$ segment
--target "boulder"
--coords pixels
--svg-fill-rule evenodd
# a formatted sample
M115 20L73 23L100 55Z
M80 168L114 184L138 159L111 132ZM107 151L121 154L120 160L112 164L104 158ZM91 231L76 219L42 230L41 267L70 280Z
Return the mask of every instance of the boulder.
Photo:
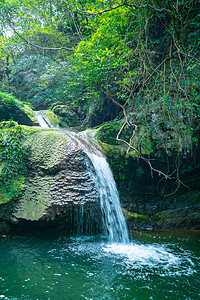
M47 224L47 222L58 221L62 220L66 223L84 227L90 225L99 223L99 197L90 170L91 166L84 152L79 148L77 144L68 137L65 133L58 129L41 129L36 131L28 138L27 142L30 148L30 153L27 164L28 170L25 182L25 188L21 194L12 204L12 212L7 218L12 223L22 223L25 221L30 223Z
M65 105L58 104L52 108L53 112L60 117L61 121L61 126L64 121L68 126L73 127L79 126L80 125L80 121L78 116L77 114L72 107Z

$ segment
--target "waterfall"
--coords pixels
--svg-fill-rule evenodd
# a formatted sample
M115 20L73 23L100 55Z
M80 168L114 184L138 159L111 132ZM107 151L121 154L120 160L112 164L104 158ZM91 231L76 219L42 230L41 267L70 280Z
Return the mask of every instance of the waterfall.
M44 128L48 128L51 127L46 120L42 115L40 112L35 112L35 116L40 126Z
M128 243L129 241L128 232L125 220L120 203L117 188L110 168L105 156L96 144L92 143L85 132L77 134L70 131L66 131L67 135L78 142L79 145L84 151L90 159L94 167L93 178L96 186L99 193L100 199L100 207L101 207L103 223L108 235L109 242L114 243Z
M110 243L129 243L128 231L125 220L120 203L117 188L110 168L105 156L100 148L89 139L86 132L82 132L78 134L74 132L68 130L64 130L67 135L72 139L77 142L79 146L86 154L89 158L94 168L92 172L90 167L88 169L92 174L95 185L99 193L101 211L102 213L102 219L106 234L108 234L108 239ZM50 127L47 122L39 112L37 112L36 117L41 127Z

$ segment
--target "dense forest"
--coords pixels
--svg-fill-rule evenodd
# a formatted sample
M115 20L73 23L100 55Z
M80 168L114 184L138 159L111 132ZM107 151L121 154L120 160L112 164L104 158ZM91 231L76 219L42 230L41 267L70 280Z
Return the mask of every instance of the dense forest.
M27 111L31 107L34 111L49 110L57 116L61 127L72 127L79 131L89 128L98 128L96 137L107 155L124 202L124 207L133 212L152 215L152 210L143 208L137 199L133 205L130 199L135 197L139 185L148 185L149 191L158 193L154 200L162 197L162 203L173 201L172 197L178 193L186 193L197 189L200 173L199 153L200 105L200 2L196 0L158 0L104 0L71 0L67 1L57 0L0 0L0 122L1 128L9 127L14 128L9 132L0 132L0 147L1 185L9 185L15 176L22 176L25 169L23 159L28 152L22 141L26 134L22 128L15 123L30 125L28 120L24 123L16 115L16 108L23 104ZM14 156L16 162L5 163L6 158ZM200 197L198 191L193 199L197 205ZM129 200L124 199L129 185ZM154 213L159 212L156 207Z

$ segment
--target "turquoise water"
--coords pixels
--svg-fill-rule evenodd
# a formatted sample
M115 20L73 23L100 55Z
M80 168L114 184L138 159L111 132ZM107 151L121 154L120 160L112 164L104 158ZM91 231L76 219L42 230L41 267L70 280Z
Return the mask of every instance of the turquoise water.
M170 299L200 299L200 232L194 231L167 231L133 232L130 245L107 244L103 238L96 236L76 236L70 237L65 231L44 229L39 232L35 230L31 232L21 232L9 233L6 237L0 236L0 299L67 299L71 300L86 299Z

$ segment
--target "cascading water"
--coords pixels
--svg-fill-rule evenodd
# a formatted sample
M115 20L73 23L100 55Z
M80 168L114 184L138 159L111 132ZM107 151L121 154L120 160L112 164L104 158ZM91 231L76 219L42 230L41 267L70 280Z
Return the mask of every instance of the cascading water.
M90 160L94 168L94 172L92 173L94 182L97 189L99 193L100 201L100 205L102 213L103 224L108 235L109 243L129 243L128 231L125 220L120 203L117 188L111 171L108 163L107 163L105 155L102 153L101 149L98 148L96 144L92 143L85 132L77 134L71 131L65 130L65 133L72 139L76 141L82 150L86 153ZM41 127L50 127L46 121L41 114L37 111L36 117ZM89 168L89 169L91 173L91 168Z
M35 116L40 126L44 128L52 128L55 126L53 126L48 118L49 117L44 116L40 111L35 111Z
M116 185L111 171L109 165L106 160L105 156L100 149L98 149L96 145L91 142L86 133L81 133L77 134L70 131L65 132L73 139L77 141L79 145L84 151L90 159L94 167L95 172L93 174L94 181L100 196L100 205L102 213L103 221L105 229L108 234L109 242L114 243L129 243L128 231L121 207L118 193Z

